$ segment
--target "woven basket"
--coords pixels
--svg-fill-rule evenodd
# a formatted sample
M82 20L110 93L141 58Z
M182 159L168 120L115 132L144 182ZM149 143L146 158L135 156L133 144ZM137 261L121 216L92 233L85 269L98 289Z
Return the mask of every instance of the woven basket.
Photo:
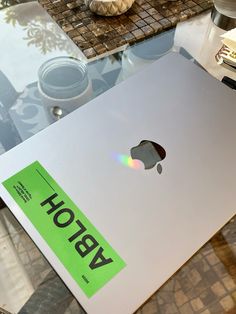
M85 0L85 4L89 7L91 11L99 15L106 16L114 16L119 15L125 12L131 7L135 0L108 0L104 1L102 0Z

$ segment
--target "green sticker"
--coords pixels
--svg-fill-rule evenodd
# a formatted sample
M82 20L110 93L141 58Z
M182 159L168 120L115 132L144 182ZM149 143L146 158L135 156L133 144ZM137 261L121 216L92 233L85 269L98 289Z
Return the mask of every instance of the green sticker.
M42 166L40 163L36 161L2 183L3 185L26 215L77 283L88 297L92 296L121 270L125 267L125 263L88 219Z

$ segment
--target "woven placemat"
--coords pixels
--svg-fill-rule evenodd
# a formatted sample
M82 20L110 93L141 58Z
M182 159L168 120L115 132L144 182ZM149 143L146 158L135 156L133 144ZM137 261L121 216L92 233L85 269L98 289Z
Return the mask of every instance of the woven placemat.
M115 49L122 46L127 43L132 44L158 33L175 26L179 21L183 21L212 7L212 0L180 0L176 1L158 0L136 0L131 9L124 14L116 17L102 17L92 13L82 0L39 0L39 2L66 33L83 52L88 59Z

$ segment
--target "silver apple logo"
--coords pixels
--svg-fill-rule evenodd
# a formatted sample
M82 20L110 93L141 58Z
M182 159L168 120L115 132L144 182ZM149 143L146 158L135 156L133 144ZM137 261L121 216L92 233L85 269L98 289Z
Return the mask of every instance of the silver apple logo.
M166 153L164 148L160 145L152 141L147 140L143 140L136 146L131 148L131 155L132 159L137 159L143 162L145 169L152 169L157 163L157 170L160 175L162 172L162 167L160 163L166 156Z

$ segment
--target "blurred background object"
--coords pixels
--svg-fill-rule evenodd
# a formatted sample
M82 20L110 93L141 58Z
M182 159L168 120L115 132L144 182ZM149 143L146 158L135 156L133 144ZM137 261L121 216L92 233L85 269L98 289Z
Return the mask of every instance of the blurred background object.
M214 0L214 6L212 12L212 19L215 24L219 27L225 30L229 30L232 29L236 27L236 1L234 0Z

